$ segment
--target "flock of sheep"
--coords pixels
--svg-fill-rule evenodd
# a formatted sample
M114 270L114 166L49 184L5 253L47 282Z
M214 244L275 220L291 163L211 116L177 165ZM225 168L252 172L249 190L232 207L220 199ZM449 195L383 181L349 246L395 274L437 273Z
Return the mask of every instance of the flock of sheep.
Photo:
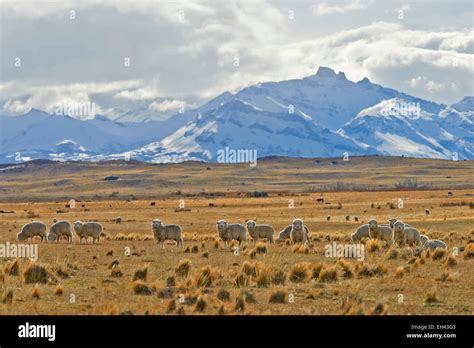
M414 227L392 217L387 224L379 224L373 219L367 224L360 225L351 236L351 241L358 242L364 238L377 239L391 243L413 246L425 249L447 248L447 244L440 240L431 240L426 236L422 234ZM72 224L67 221L55 221L46 234L46 226L43 222L33 221L23 226L17 237L20 242L37 236L41 237L41 241L58 242L61 237L66 237L68 242L72 242L72 228L79 238L81 244L83 237L86 242L90 236L93 243L98 242L103 229L101 224L97 222L87 222L77 221ZM270 243L274 243L274 236L275 232L272 226L267 224L257 224L255 220L248 220L245 226L238 223L231 224L219 219L217 223L217 231L220 238L227 247L229 242L235 240L240 244L247 240L247 234L254 241L261 239L267 239ZM178 247L183 246L182 230L180 226L175 224L164 224L158 219L153 219L152 225L153 238L164 248L164 241L175 241ZM309 243L309 230L302 219L296 218L280 232L277 241L288 239L293 243Z
M73 229L82 242L83 237L87 243L88 237L92 237L94 243L99 241L101 233L103 229L101 224L97 222L87 222L77 221L72 224L73 226L67 221L54 221L50 228L49 233L46 233L47 227L43 222L33 221L23 226L21 230L17 235L18 241L23 241L28 239L32 240L36 236L40 237L41 241L58 242L61 237L67 237L68 242L72 242L73 237L72 230Z
M375 219L370 220L368 224L364 224L358 227L354 233L350 236L352 241L359 241L363 238L378 239L391 243L395 243L399 245L404 245L415 246L419 248L426 249L447 248L446 243L440 240L431 240L426 235L420 234L419 230L412 226L394 218L390 218L388 224L378 224Z

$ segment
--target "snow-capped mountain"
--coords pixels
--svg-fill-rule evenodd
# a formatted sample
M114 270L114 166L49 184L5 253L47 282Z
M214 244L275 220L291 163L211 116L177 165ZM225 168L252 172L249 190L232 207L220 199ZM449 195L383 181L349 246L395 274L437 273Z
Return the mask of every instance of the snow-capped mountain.
M225 151L225 147L237 151L256 151L258 157L274 155L279 155L293 157L321 157L343 156L344 152L351 153L376 153L370 146L360 146L350 139L318 125L310 118L297 113L264 111L246 102L236 99L232 99L203 114L195 120L190 122L169 136L160 141L130 152L134 158L155 162L174 160L194 160L217 161L219 151Z
M320 125L336 131L363 109L374 105L384 100L398 97L410 102L419 103L425 111L437 114L444 106L431 102L407 95L398 91L375 84L365 78L358 82L349 81L343 72L337 73L328 67L320 67L316 74L300 79L262 83L244 89L235 94L234 98L247 102L265 111L274 112L287 112L289 108L293 108L296 113L309 116Z
M157 162L194 160L217 161L219 151L226 149L256 151L258 157L274 155L298 157L325 156L361 155L378 154L422 157L474 159L474 97L468 97L448 107L375 84L366 79L357 82L349 81L342 72L337 73L328 68L321 67L314 75L302 79L262 83L245 88L234 94L226 92L195 109L176 114L165 120L142 122L120 122L98 114L92 119L80 120L67 116L52 115L35 109L24 115L12 117L0 116L0 162L11 162L19 159L98 160L128 158ZM133 120L140 112L138 106L129 113Z
M401 98L394 98L385 100L373 106L360 111L357 116L342 127L337 133L352 138L358 142L376 148L380 154L389 155L401 155L417 157L442 158L472 158L474 153L474 142L468 140L474 136L472 121L452 108L443 109L439 114L430 113L417 104L413 104Z

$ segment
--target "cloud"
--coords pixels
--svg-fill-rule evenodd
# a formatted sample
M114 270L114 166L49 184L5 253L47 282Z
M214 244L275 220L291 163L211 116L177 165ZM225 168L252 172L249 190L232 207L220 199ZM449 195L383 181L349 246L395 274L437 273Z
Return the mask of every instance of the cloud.
M418 16L416 23L398 20L393 10L404 6L397 2L348 1L340 2L277 2L260 0L215 2L189 1L86 1L49 2L39 7L29 1L3 2L2 46L0 111L20 113L32 107L50 110L62 100L93 101L105 112L113 114L118 108L122 111L153 108L170 113L180 102L189 105L201 104L225 91L236 91L254 83L299 78L313 74L320 64L345 72L352 81L367 77L377 83L440 102L453 102L473 92L474 31L463 18L469 18L472 10L468 3L456 12L452 6L439 4L435 14L426 12L426 6L415 2L410 5L410 16ZM15 57L22 57L22 68L13 67ZM130 57L132 64L126 69L123 64L124 57ZM70 9L76 10L76 20L69 20ZM294 10L295 18L290 20L287 9ZM419 77L427 78L419 83L409 83Z
M165 100L161 102L153 102L149 105L149 109L158 111L162 112L169 111L177 111L181 109L186 107L187 105L185 101L175 100Z
M337 2L335 3L323 2L313 5L311 8L314 14L318 16L321 16L333 14L342 14L350 11L361 10L366 8L374 2L371 0L350 0L352 1Z

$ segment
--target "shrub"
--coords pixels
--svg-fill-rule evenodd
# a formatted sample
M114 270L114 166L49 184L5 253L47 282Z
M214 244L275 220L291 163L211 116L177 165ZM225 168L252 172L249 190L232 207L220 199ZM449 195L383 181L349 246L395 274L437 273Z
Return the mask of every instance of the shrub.
M289 274L289 280L292 282L297 283L306 281L309 277L308 265L304 262L300 262L295 264L291 267Z
M229 301L230 299L230 292L225 289L221 288L217 294L217 298L222 301Z
M270 303L286 303L287 294L285 291L279 290L274 292L270 295L269 302Z
M192 265L191 260L187 259L182 259L175 268L175 274L179 277L187 277L192 267Z
M195 285L198 287L211 287L215 281L216 277L216 270L213 268L209 266L203 266L200 271L195 278Z
M48 278L50 278L50 274L45 266L31 261L26 268L23 273L23 278L24 276L25 283L39 283L44 284L48 282Z
M141 280L146 281L147 277L148 267L144 266L146 267L139 269L135 271L132 281Z
M145 282L140 280L137 280L132 282L132 286L133 292L137 295L150 295L152 294L152 290Z
M333 282L337 281L338 277L337 273L337 269L334 267L323 267L319 273L318 282Z

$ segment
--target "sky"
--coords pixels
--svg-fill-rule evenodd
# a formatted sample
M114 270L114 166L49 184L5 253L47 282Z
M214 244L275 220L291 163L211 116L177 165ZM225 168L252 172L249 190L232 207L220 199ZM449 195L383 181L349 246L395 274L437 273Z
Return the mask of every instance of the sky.
M22 114L33 108L54 112L59 105L94 102L97 114L114 115L129 110L148 110L166 118L184 108L193 108L226 91L235 92L247 86L261 82L301 78L314 74L319 66L326 66L345 73L348 79L357 81L365 77L376 83L436 102L450 104L474 93L474 4L472 0L396 1L358 0L336 1L266 1L262 0L222 1L98 1L94 0L58 1L1 1L0 41L0 114Z

